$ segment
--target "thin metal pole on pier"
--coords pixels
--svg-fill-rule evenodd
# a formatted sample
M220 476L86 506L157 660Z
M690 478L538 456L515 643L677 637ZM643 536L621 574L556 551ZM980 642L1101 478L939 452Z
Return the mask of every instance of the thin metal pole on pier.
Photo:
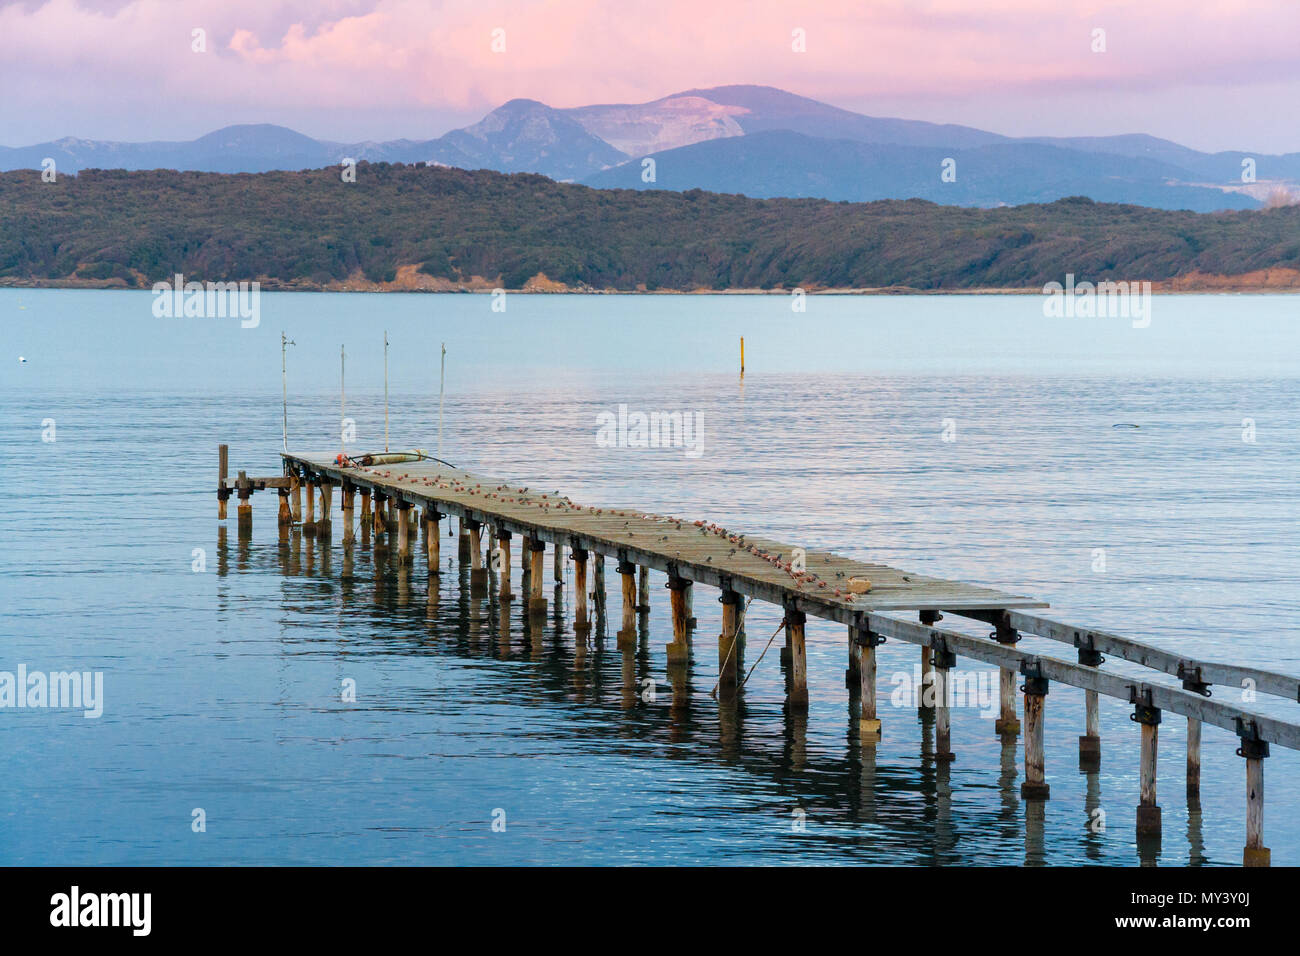
M437 457L441 460L443 445L442 439L443 433L443 410L445 386L445 360L446 352L445 341L441 345L441 362L438 429L438 450Z
M341 387L340 396L340 401L341 419L340 423L341 435L341 455L346 456L346 423L345 400L345 347L341 345L341 376L340 383Z
M385 453L389 452L389 407L388 384L388 342L386 330L384 332L384 384L385 406Z
M286 354L287 346L297 344L293 341L288 339L282 330L281 340L282 350L282 400L283 422L283 443L284 451L288 453L287 440L287 375Z

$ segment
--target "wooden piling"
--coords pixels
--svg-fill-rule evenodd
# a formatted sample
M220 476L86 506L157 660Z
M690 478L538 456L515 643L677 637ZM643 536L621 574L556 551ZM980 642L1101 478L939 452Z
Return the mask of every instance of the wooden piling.
M805 633L806 614L798 609L787 608L785 616L786 627L789 637L789 646L791 654L791 666L789 678L789 690L786 703L790 711L807 711L809 702L807 676Z
M1192 797L1199 796L1200 788L1201 764L1201 736L1202 726L1201 721L1188 716L1187 721L1186 785L1186 794Z
M637 610L642 613L649 613L650 609L649 590L649 568L643 565L639 567L638 576Z
M345 484L341 489L341 502L342 518L344 526L342 540L345 545L350 544L355 540L354 520L356 487L350 484Z
M737 686L740 660L739 629L739 609L743 600L740 594L729 589L723 589L720 599L722 606L722 625L718 648L719 658L719 673L718 684L720 688L733 689Z
M1269 743L1259 740L1255 720L1246 720L1238 718L1238 727L1250 733L1241 737L1241 745L1237 752L1246 762L1246 789L1247 801L1246 842L1243 852L1243 867L1269 867L1271 863L1271 851L1263 844L1264 790L1263 761L1269 754Z
M315 492L317 482L313 481L309 481L306 485L306 515L303 525L303 534L313 537L316 533L316 523Z
M574 562L574 595L575 609L574 613L575 629L580 634L591 626L588 621L587 570L588 551L575 547L572 551Z
M483 561L481 535L481 524L477 521L469 521L470 573L470 584L472 593L482 593L486 591L488 577L488 573Z
M605 556L599 553L595 553L592 558L593 564L593 590L595 615L602 628L606 616L606 603Z
M557 542L553 546L553 579L555 584L562 584L564 580L564 563L563 546Z
M286 528L292 526L292 516L288 499L289 493L287 488L280 488L278 491L279 504L278 509L278 525L282 528Z
M932 648L923 644L920 648L921 662L921 685L919 689L918 698L919 707L923 709L932 709L934 700L932 687L934 679ZM942 619L942 615L938 611L926 609L919 612L919 620L922 625L932 626Z
M529 605L530 616L543 616L547 610L548 602L543 593L543 563L546 543L539 539L530 538L528 542L530 564L529 581L531 590Z
M671 575L668 582L670 594L673 640L667 647L667 658L669 665L687 663L690 654L687 603L687 594L691 586L690 580Z
M470 560L470 540L466 520L462 517L458 523L458 559L461 565L468 565Z
M399 564L412 564L412 553L410 543L410 523L408 517L408 512L410 508L410 503L403 499L398 501L398 513L397 530L398 534L397 553L397 560Z
M999 667L999 715L995 720L994 729L997 736L1016 736L1020 731L1021 725L1016 713L1015 701L1016 685L1016 670L1006 667ZM999 617L995 622L994 640L1004 646L1013 647L1020 639L1018 632Z
M228 475L228 445L220 443L219 448L218 512L218 520L227 520L227 503L229 496L229 492L226 486Z
M1099 725L1099 694L1093 690L1085 690L1085 734L1079 737L1079 759L1081 767L1094 768L1100 763L1101 753L1101 743Z
M1158 729L1161 718L1160 710L1145 703L1137 703L1133 717L1141 726L1140 765L1140 802L1137 808L1136 830L1139 836L1155 836L1161 833L1161 811L1157 801L1157 775Z
M858 658L858 670L860 681L860 710L859 733L861 744L873 744L881 741L882 725L877 713L877 648L880 638L868 629L855 627L853 640L859 649Z
M626 560L620 560L617 568L621 583L622 611L621 625L618 637L620 647L625 643L630 643L635 647L637 622L636 613L636 566Z
M427 572L429 576L439 575L441 571L440 556L440 524L441 514L434 509L427 507L424 512Z
M514 596L511 591L510 541L512 536L510 531L498 528L497 535L499 554L498 566L500 578L499 597L504 602L512 600Z
M251 533L252 523L251 496L252 492L245 471L240 471L238 475L238 493L239 503L237 507L237 523L239 534L243 536Z
M320 486L321 496L321 515L317 522L317 534L323 536L329 535L332 527L331 520L332 484L328 481L322 481Z
M951 672L956 663L955 654L945 646L932 647L934 668L933 683L933 696L935 715L935 728L936 734L934 760L942 763L951 762L956 759L951 747L951 724L949 700Z
M1025 676L1024 693L1024 718L1025 726L1024 749L1025 779L1021 786L1021 798L1033 800L1044 800L1050 797L1050 788L1045 779L1044 730L1045 700L1048 690L1048 681L1041 673L1041 667L1035 662L1024 661L1021 666Z

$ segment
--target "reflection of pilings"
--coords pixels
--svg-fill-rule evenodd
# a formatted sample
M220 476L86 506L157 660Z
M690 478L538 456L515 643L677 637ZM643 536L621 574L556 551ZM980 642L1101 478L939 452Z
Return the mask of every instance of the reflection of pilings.
M1086 825L1085 853L1091 859L1099 861L1102 857L1102 850L1106 837L1106 815L1101 803L1101 793L1100 774L1096 768L1085 769L1085 801Z
M1036 799L1025 802L1025 866L1044 866L1047 861L1044 835L1046 806L1045 801Z
M876 821L877 811L876 789L877 771L877 750L875 742L870 742L863 740L859 749L859 799L856 817L863 822L870 823Z

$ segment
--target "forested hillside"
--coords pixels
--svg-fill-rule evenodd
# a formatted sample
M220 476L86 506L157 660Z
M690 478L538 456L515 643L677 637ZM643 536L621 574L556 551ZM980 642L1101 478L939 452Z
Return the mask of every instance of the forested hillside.
M1237 275L1272 268L1300 269L1300 207L1201 214L1071 200L990 210L935 205L921 200L849 203L812 199L757 199L700 192L599 190L527 174L512 175L419 165L361 164L354 182L341 182L339 168L237 175L166 171L87 171L46 184L33 170L0 174L0 283L14 285L83 281L144 287L179 272L196 280L262 279L270 287L333 288L344 282L392 283L401 273L440 287L493 284L516 289L540 274L569 288L615 289L844 288L904 287L921 290L1040 286L1069 272L1086 279L1160 280L1193 274Z

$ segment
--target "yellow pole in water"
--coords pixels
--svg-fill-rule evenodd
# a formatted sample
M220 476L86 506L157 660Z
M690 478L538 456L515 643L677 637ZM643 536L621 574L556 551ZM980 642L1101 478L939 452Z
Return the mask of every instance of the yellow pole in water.
M740 374L743 376L745 370L744 351L744 339L742 335L740 338Z

